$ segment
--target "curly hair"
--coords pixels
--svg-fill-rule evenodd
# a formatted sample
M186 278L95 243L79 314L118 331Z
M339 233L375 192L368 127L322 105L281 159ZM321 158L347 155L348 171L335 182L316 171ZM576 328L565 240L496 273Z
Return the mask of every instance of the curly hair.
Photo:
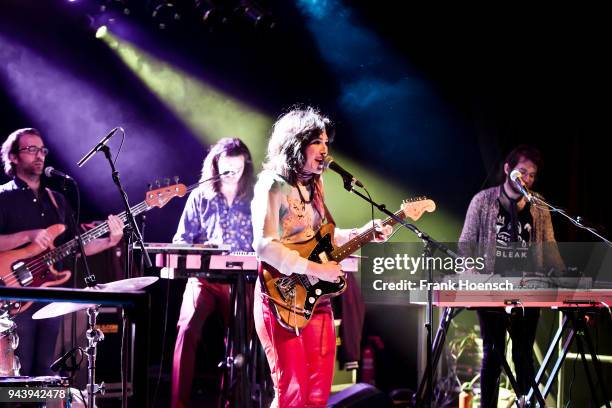
M262 168L273 171L285 178L290 185L296 186L306 163L306 148L312 141L317 139L324 131L327 135L329 143L333 141L335 133L331 120L319 112L316 108L308 106L304 107L295 106L286 113L280 116L273 126L267 150L267 156ZM322 180L319 174L309 176L313 194L313 204L321 215L325 214L324 199L324 192Z
M15 131L10 134L7 138L2 145L1 152L1 156L4 168L5 174L10 177L15 177L15 166L10 160L9 154L15 154L15 155L19 153L19 142L21 137L26 134L34 135L42 138L41 133L37 129L33 128L23 128Z
M518 146L508 153L504 162L508 164L510 168L514 168L518 163L522 159L526 159L532 161L537 167L539 171L543 165L543 162L541 154L539 150L532 146L523 144Z
M245 161L244 169L239 184L237 195L239 197L251 198L253 193L254 179L254 168L252 158L248 147L238 138L223 138L209 148L210 149L203 162L200 181L203 181L219 175L218 163L221 156L231 156L229 157L243 156ZM217 179L211 182L204 183L202 187L205 191L205 197L209 199L221 191L221 179Z
M294 107L280 117L273 126L268 146L266 160L263 166L265 169L274 171L286 178L289 184L295 185L306 162L305 152L308 145L325 131L330 143L334 138L334 130L331 120L323 115L315 108L308 106L306 107ZM315 178L320 178L317 174Z

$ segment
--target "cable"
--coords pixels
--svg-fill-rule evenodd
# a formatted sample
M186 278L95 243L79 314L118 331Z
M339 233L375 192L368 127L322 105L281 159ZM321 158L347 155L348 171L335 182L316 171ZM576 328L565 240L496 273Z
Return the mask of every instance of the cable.
M577 358L574 359L573 367L573 371L572 378L570 382L568 394L568 400L563 408L567 408L571 407L572 403L572 389L573 385L576 375L576 366Z
M113 165L115 165L117 161L123 145L125 137L125 131L124 129L120 127L119 130L120 130L122 134L122 138L117 152L115 158L113 162Z
M121 375L121 386L122 406L127 407L127 367L127 350L128 346L127 337L127 317L125 313L125 309L122 308L122 334L121 338L120 361L121 367L120 371Z
M372 226L375 230L374 213L374 206L372 198L369 192L366 187L363 187L363 189L366 193L369 199L370 199L371 209L371 218ZM374 236L376 236L376 232L374 230Z

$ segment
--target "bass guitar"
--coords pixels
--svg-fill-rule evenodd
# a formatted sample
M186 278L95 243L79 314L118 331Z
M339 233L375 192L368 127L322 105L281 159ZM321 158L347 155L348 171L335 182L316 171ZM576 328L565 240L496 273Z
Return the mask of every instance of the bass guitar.
M4 286L21 287L25 286L40 287L56 286L64 284L71 276L70 270L58 271L54 268L54 264L77 251L79 246L77 239L75 238L57 247L44 248L35 243L31 243L22 248L6 251L0 253L0 285ZM146 200L130 208L134 217L155 207L162 207L173 198L177 196L181 197L199 185L198 183L188 187L182 184L170 185L146 192ZM81 235L83 246L109 232L108 222L104 222ZM61 224L50 225L46 230L54 241L67 228ZM29 308L32 302L21 304L12 303L8 311L13 315L21 312ZM123 222L127 223L127 215L125 211L117 215ZM7 304L5 302L2 307L6 308Z

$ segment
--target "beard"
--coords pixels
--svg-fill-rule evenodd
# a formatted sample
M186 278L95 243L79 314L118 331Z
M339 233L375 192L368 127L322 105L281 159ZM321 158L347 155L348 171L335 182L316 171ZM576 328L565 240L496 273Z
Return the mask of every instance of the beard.
M509 175L506 176L506 181L512 191L513 192L520 195L522 194L516 183L511 179Z
M29 164L22 167L21 170L22 173L28 176L36 176L40 177L42 174L44 170L44 162L33 162Z

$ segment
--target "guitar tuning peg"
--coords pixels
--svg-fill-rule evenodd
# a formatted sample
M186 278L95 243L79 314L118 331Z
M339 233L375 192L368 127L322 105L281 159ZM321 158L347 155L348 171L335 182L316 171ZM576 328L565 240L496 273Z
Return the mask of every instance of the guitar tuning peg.
M161 183L160 179L156 179L155 182L155 183L157 187L157 188L161 187Z
M150 191L154 188L153 187L152 183L148 183L147 186L147 190Z
M165 186L169 186L170 184L170 178L166 178L164 179L165 185Z
M179 176L174 176L173 179L175 184L178 184L180 179Z

